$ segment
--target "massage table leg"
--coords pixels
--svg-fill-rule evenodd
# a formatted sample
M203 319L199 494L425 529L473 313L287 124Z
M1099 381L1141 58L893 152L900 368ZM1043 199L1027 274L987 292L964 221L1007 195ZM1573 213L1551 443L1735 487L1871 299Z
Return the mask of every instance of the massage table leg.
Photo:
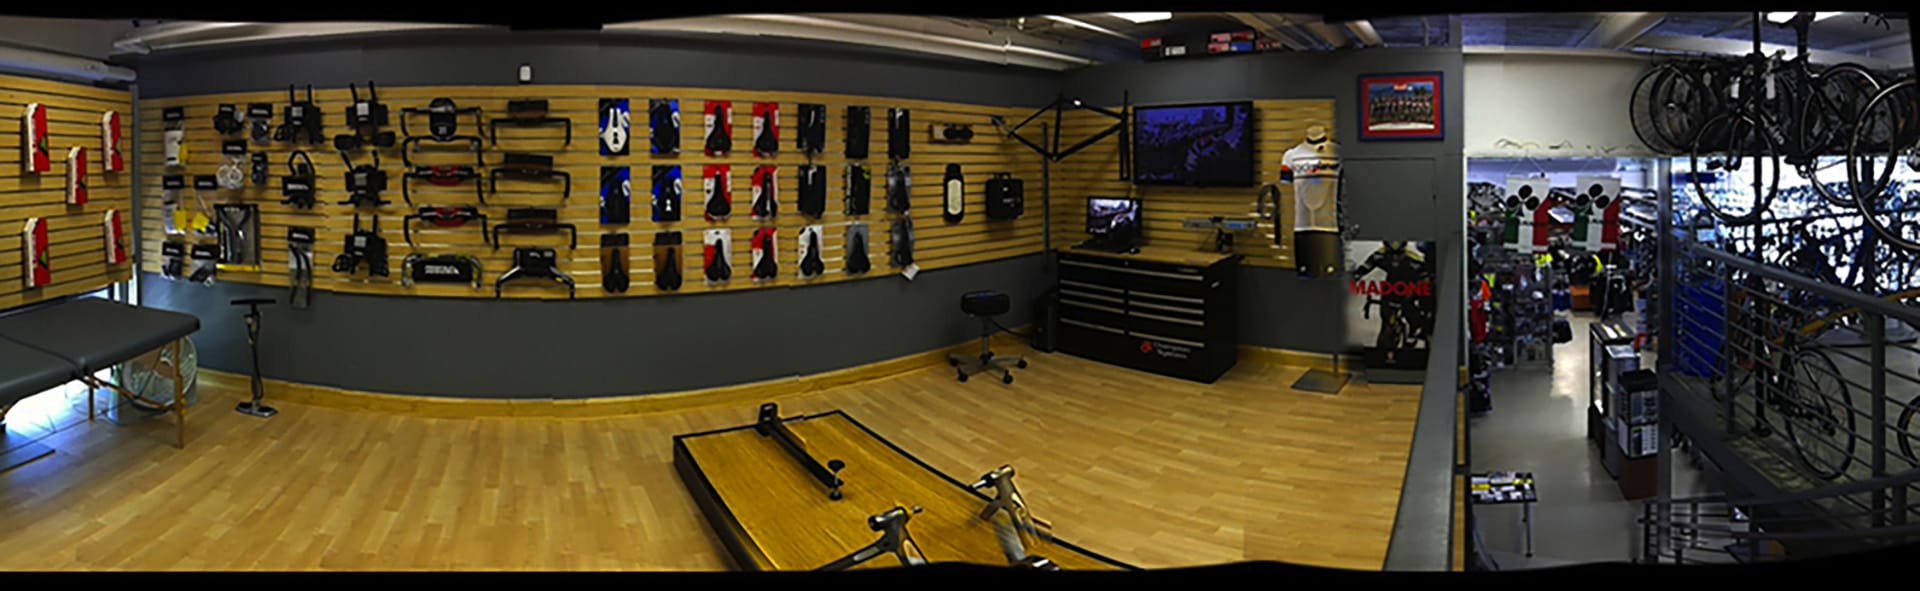
M179 339L170 344L173 362L170 364L172 368L174 397L173 406L176 414L177 428L177 448L184 449L185 426L184 407L184 378L182 374L180 363L182 353Z

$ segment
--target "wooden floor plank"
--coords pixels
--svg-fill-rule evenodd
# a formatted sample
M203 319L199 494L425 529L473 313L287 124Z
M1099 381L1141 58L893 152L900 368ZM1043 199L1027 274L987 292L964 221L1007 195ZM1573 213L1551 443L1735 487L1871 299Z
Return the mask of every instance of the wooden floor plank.
M752 423L755 404L697 407L610 418L440 418L279 402L280 415L266 421L232 412L243 390L206 387L190 414L187 449L173 449L171 418L120 427L108 421L76 424L40 441L58 453L0 475L0 569L427 570L443 569L718 570L732 566L671 465L672 436ZM1012 462L1034 515L1052 522L1060 538L1126 563L1151 569L1265 559L1369 571L1381 568L1398 504L1420 391L1417 386L1355 384L1336 396L1288 390L1304 368L1245 362L1214 385L1145 374L1064 355L1019 351L1033 361L1012 386L981 380L957 384L948 368L937 368L778 398L784 416L839 409L941 472L966 481L993 467Z

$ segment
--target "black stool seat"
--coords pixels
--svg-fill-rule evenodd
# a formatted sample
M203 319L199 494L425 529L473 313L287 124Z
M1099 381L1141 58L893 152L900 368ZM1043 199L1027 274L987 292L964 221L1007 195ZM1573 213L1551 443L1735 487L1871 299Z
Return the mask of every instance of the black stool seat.
M990 344L994 326L993 317L1005 314L1011 309L1011 300L1006 293L988 290L963 293L960 304L962 311L972 317L979 318L982 326L980 353L976 356L949 354L950 364L957 368L959 381L965 382L971 374L989 371L1001 372L1003 383L1011 384L1013 380L1012 370L1007 366L1025 368L1027 364L1022 356L998 356L991 351Z

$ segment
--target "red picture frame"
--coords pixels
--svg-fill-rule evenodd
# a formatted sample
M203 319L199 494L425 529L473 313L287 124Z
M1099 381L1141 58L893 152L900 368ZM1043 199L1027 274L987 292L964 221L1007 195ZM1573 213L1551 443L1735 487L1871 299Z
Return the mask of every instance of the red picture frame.
M1359 127L1358 137L1362 140L1444 140L1443 97L1442 75L1438 71L1360 76L1357 96Z

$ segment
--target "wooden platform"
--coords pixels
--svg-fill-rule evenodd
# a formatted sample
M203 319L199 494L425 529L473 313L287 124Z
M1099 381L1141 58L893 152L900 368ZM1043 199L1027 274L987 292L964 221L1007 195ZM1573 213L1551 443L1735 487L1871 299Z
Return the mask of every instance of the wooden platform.
M762 435L751 425L674 437L675 468L739 568L750 570L813 570L874 542L880 536L867 526L867 517L897 507L921 507L923 512L912 516L906 529L926 560L936 563L1007 564L992 525L978 515L991 499L918 460L840 410L783 420L789 429L819 461L844 460L842 499L830 500L826 489L772 437ZM1062 541L1028 540L1026 553L1051 559L1065 570L1132 568ZM900 567L896 556L884 555L854 568ZM982 473L998 466L981 466Z

